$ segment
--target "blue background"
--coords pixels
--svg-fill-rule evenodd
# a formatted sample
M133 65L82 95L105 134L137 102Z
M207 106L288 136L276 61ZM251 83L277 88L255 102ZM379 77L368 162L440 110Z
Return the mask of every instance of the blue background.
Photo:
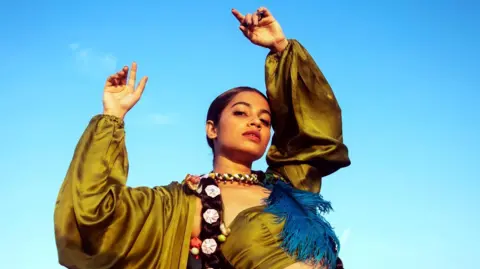
M288 37L298 39L312 54L330 82L343 109L345 141L351 152L352 165L325 179L322 195L333 202L335 212L328 216L343 242L341 254L348 269L386 269L423 268L442 269L475 267L480 238L479 159L480 113L474 106L479 102L480 62L480 3L472 1L283 1L98 1L87 0L71 2L22 1L2 3L0 31L0 101L0 165L1 169L0 222L0 260L5 268L26 268L49 269L58 268L53 229L53 211L56 197L78 139L92 116L102 111L102 90L106 76L134 60L139 64L139 76L148 75L150 79L143 98L126 118L127 142L131 165L129 186L154 186L182 180L186 173L202 173L210 170L212 157L204 137L204 122L208 104L220 93L235 86L248 85L264 90L264 61L267 51L252 45L243 37L230 11L233 6L246 14L266 5L279 21ZM254 164L256 169L266 168L265 161Z

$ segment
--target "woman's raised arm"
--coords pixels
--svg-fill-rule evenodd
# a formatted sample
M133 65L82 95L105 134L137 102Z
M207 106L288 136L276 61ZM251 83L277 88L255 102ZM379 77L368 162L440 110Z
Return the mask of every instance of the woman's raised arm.
M350 164L347 147L343 143L341 110L329 84L308 51L297 40L291 39L283 51L270 53L267 57L265 66L267 94L269 98L272 112L274 133L272 144L267 155L267 160L269 168L287 177L298 188L318 192L321 184L320 178L328 175Z
M145 187L133 188L126 186L129 165L125 143L124 121L120 117L123 112L114 105L110 106L112 114L103 114L93 117L79 141L66 176L59 192L54 213L55 236L60 264L68 268L185 268L188 254L188 247L195 204L194 198L185 195L180 184L174 183L164 187L149 188Z
M341 110L327 81L313 59L304 47L296 40L287 40L280 25L267 8L261 7L255 13L244 15L233 8L232 12L240 24L239 29L249 41L256 45L270 49L266 62L266 86L272 112L272 120L274 132L272 143L267 155L267 161L270 170L279 173L290 180L299 189L316 192L320 191L321 178L330 174L350 164L347 147L343 143Z

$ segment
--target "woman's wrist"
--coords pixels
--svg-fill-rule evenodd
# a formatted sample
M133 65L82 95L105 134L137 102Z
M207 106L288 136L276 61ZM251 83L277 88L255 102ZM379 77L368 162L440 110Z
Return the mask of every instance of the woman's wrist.
M270 50L274 53L282 52L288 45L289 44L288 39L284 38L283 39L279 41L274 43Z
M104 109L103 114L106 115L114 116L122 120L124 119L125 115L125 113L119 112L117 111L105 110Z

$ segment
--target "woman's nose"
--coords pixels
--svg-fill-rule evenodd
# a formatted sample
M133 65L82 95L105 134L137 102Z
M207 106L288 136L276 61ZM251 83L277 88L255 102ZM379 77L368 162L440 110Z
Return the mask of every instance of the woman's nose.
M261 126L261 120L259 118L255 117L250 121L250 125L253 125L257 127L258 128L262 127Z

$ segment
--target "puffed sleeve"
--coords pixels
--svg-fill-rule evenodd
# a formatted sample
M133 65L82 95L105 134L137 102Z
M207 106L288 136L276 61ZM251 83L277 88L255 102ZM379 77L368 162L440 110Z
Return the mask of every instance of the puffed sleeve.
M341 110L334 94L328 82L307 50L297 41L292 38L284 51L277 53L271 53L267 56L265 68L267 93L272 111L274 135L267 156L267 161L270 171L279 173L289 179L297 188L310 191L319 192L322 178L350 164L347 148L343 142Z
M60 264L68 268L89 269L112 268L185 268L188 255L188 246L193 220L194 198L185 195L180 184L175 183L162 187L149 188L145 187L133 188L127 187L128 161L125 140L124 124L121 119L107 115L97 115L91 121L79 141L69 168L57 198L54 215L55 236Z

